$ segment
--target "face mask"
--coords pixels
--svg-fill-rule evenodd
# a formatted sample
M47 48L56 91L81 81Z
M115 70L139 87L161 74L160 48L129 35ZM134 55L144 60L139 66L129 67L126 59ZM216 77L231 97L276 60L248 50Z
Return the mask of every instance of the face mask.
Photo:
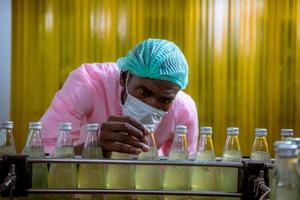
M123 111L123 115L133 117L134 119L139 121L144 124L149 124L157 126L165 115L167 113L163 111L155 108L147 104L135 97L129 94L127 87L128 77L127 75L126 83L126 87L127 97L124 104L122 108Z

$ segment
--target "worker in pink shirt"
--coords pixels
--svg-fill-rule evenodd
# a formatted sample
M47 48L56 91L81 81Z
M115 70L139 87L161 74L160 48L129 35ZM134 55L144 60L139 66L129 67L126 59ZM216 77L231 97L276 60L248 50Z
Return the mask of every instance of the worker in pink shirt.
M198 132L198 121L196 105L191 97L182 91L188 84L188 65L184 56L178 47L170 41L158 39L147 39L130 50L127 56L119 58L116 63L105 63L83 64L70 73L61 90L57 92L49 108L41 119L44 128L42 134L46 152L52 154L55 147L56 140L58 136L58 124L62 122L71 122L73 143L76 153L80 154L86 137L85 124L90 123L97 123L101 124L100 135L100 142L104 157L110 157L112 151L133 154L138 154L149 149L146 142L149 132L142 124L156 124L155 139L160 155L168 155L174 135L175 125L186 125L188 129L187 137L190 156L194 155L196 151Z

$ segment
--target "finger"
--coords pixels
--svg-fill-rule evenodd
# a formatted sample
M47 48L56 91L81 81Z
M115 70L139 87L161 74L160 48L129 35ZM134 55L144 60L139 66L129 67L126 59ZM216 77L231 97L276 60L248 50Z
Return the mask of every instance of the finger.
M133 136L139 139L141 141L144 136L143 132L130 124L126 122L112 121L114 122L106 122L105 125L104 129L105 129L110 132L123 132Z
M133 154L139 154L143 151L139 148L136 148L129 145L124 144L120 143L118 143L110 141L106 141L105 144L104 146L103 144L103 149L106 151L111 151L124 153Z
M139 140L136 139L136 138L129 135L126 135L122 133L116 132L112 132L109 134L107 134L106 140L108 140L113 142L117 142L125 144L132 146L136 148L139 148L143 150L144 151L148 151L150 149L148 145L145 144Z
M150 131L146 128L145 128L143 124L136 120L131 117L127 116L112 116L107 120L109 121L113 121L126 122L130 124L141 131L144 135L149 135L150 133Z

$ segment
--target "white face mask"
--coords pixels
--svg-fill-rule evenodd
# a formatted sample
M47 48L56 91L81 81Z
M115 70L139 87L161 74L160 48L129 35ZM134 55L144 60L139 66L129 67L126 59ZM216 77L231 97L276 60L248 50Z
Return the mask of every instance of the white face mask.
M129 94L127 87L128 77L127 75L126 83L126 87L127 97L124 104L122 108L124 117L125 116L129 116L134 118L134 119L139 121L144 124L149 124L157 126L165 115L167 113L166 112L159 109L157 109L147 104L135 97Z

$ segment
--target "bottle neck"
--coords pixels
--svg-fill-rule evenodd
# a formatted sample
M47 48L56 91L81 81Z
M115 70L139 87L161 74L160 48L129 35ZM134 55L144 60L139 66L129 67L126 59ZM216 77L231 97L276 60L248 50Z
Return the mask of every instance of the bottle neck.
M87 136L84 147L86 148L89 147L98 147L98 136L97 131L88 131L87 134Z
M30 138L29 142L29 146L34 147L43 147L42 138L41 140L40 130L36 129L32 129L31 131L30 129L29 138Z
M213 141L212 140L212 136L210 135L200 135L200 137L198 147L198 151L214 151Z
M172 145L171 150L187 150L187 143L186 136L185 134L177 133L176 132Z
M240 147L238 135L227 135L226 141L224 149L224 151L239 151L240 153Z
M254 142L252 150L252 152L255 151L269 152L268 147L267 140L266 136L256 136Z
M9 146L13 146L15 145L14 143L13 130L9 128L5 128L5 144Z
M293 138L293 136L291 135L282 135L281 137L281 141L285 141L289 138Z
M69 146L73 146L72 144L71 131L67 130L61 130L60 129L58 138L57 142L56 147Z

